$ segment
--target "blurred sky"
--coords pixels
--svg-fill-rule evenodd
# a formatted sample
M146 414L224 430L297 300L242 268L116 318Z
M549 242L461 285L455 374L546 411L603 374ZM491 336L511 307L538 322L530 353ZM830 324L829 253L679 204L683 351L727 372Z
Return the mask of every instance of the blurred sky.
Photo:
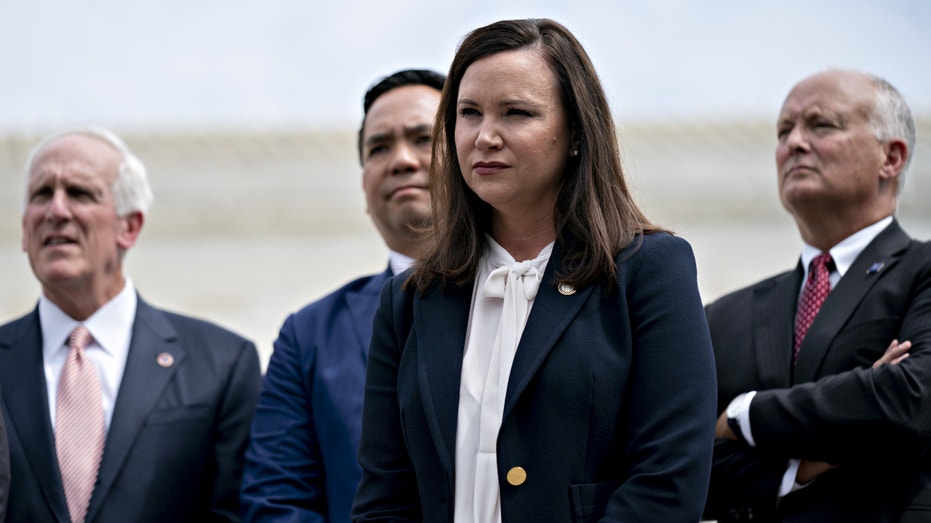
M406 67L429 67L445 71L460 39L468 30L502 18L551 17L570 28L590 52L621 121L774 117L789 87L802 77L829 66L869 70L887 78L902 91L916 113L931 115L931 70L926 61L931 49L931 2L924 0L616 0L445 2L439 0L335 1L291 0L0 0L0 132L44 132L66 125L91 122L123 130L355 126L361 114L360 95L375 77Z

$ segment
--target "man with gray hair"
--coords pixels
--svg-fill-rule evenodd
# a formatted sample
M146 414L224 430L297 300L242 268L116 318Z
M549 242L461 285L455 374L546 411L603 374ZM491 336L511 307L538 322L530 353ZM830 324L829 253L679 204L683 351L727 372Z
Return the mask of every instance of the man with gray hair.
M142 299L123 269L123 257L139 238L152 197L143 165L117 136L101 128L70 130L45 139L33 151L27 163L22 245L42 291L37 307L27 315L0 327L0 385L10 451L11 485L6 521L115 522L198 521L239 521L238 490L245 446L261 379L257 352L253 343L216 325L154 308Z
M800 260L796 268L719 299L706 307L717 363L719 414L712 480L705 516L723 521L864 522L914 522L931 520L931 313L931 244L910 239L896 220L897 197L915 146L915 125L904 98L889 83L870 74L831 69L803 79L788 94L778 119L776 157L780 200L797 224L802 242Z

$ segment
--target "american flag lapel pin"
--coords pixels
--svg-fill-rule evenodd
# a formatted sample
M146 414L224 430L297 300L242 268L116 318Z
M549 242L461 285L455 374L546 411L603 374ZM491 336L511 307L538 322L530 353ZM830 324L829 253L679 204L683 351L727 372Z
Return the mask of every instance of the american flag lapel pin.
M875 262L867 269L866 274L869 275L878 273L882 270L884 266L884 262Z

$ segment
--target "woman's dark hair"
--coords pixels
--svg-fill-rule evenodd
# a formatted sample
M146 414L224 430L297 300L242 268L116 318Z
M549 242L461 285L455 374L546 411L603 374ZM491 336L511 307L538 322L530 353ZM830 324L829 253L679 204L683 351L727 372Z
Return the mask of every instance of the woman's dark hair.
M408 284L422 291L435 281L463 285L470 283L475 276L491 214L490 206L469 189L463 178L455 145L455 131L459 87L466 70L475 61L500 52L526 48L539 51L556 79L569 126L572 142L578 144L579 153L567 162L554 214L557 246L564 251L563 271L557 277L559 281L578 287L599 281L612 285L616 282L616 255L639 235L660 230L649 222L633 200L622 173L616 131L604 91L587 53L573 35L559 23L546 19L500 21L474 30L465 37L455 55L442 94L433 133L433 156L430 179L434 218L426 253L416 265Z

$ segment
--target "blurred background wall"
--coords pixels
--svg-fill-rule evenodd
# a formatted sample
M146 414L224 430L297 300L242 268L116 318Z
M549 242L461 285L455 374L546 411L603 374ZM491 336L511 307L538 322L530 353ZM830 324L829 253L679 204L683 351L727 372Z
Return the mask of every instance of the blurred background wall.
M452 7L424 0L385 3L349 1L320 6L298 0L111 3L97 0L74 4L60 0L0 1L0 251L0 322L14 318L34 308L38 289L20 245L23 167L29 149L46 133L77 124L104 124L120 134L148 167L156 200L140 241L127 257L128 271L143 296L157 305L214 320L254 339L266 359L284 316L358 275L384 270L388 255L365 212L355 142L363 92L375 78L406 66L445 70L459 40L469 29L503 18L546 16L566 24L590 51L616 113L625 166L632 187L652 218L690 240L695 251L701 291L706 301L795 264L800 246L794 224L778 203L774 163L775 116L788 89L803 76L828 67L857 68L882 75L904 92L918 118L919 141L900 206L900 220L913 237L931 239L931 73L919 63L931 48L931 4L920 1L798 0L747 4L735 1L594 1L572 6L553 1L504 1L488 9L465 3Z

